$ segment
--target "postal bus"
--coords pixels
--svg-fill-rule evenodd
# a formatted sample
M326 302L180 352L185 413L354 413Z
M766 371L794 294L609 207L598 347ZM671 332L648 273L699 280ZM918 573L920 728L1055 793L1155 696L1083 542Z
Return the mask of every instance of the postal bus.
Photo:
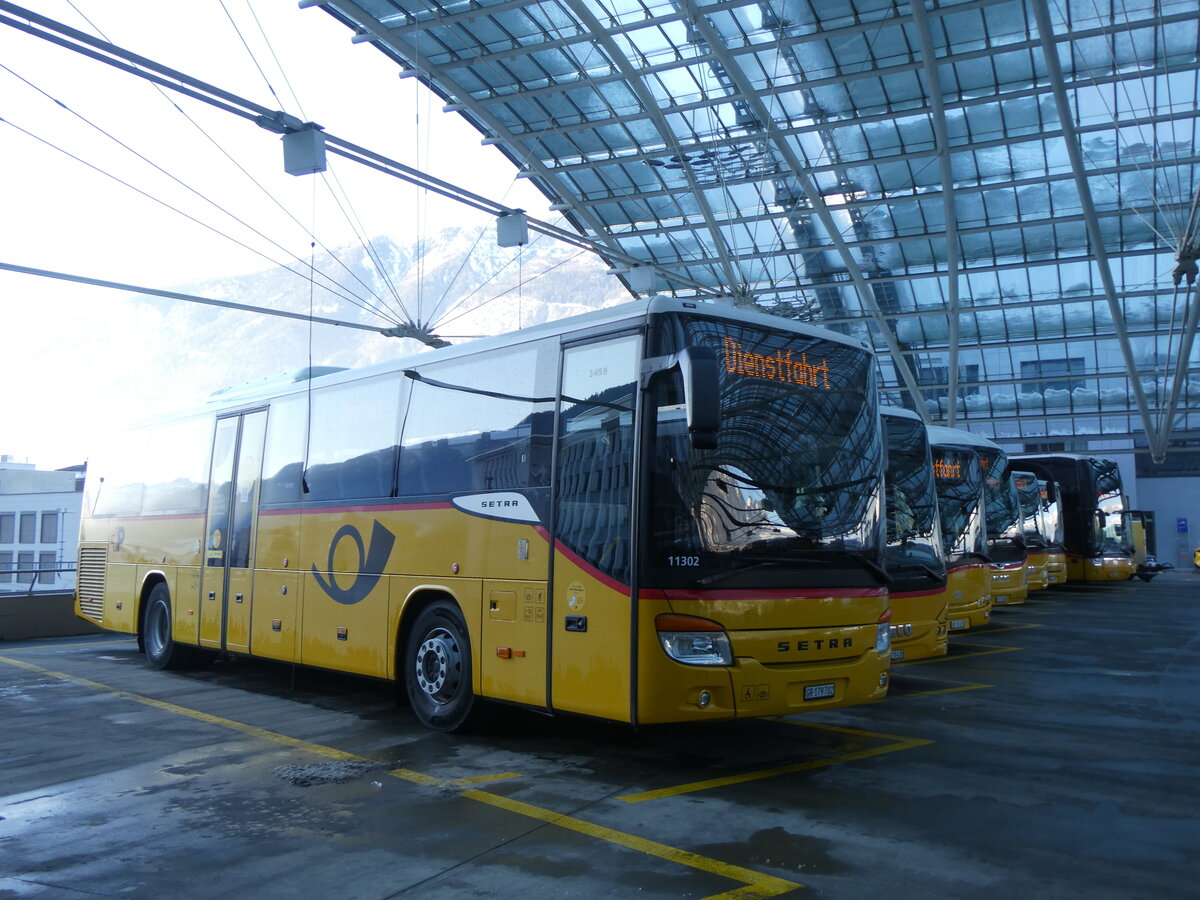
M925 425L916 413L901 408L883 407L882 414L887 450L886 486L885 497L887 548L885 566L891 578L890 603L892 611L891 639L893 660L915 660L944 655L948 652L947 575L929 441Z
M1063 513L1061 491L1053 478L1039 478L1038 482L1041 494L1043 507L1043 517L1046 524L1046 537L1049 542L1046 569L1048 585L1064 584L1067 579L1067 569L1063 530Z
M990 619L992 607L991 580L986 544L984 479L978 453L985 440L964 430L929 424L927 428L930 441L940 520L947 565L948 623L950 633L986 625Z
M1064 542L1068 581L1083 582L1129 580L1135 573L1129 511L1118 465L1114 460L1080 454L1060 453L1049 455L1023 455L1017 458L1023 468L1027 462L1040 464L1060 487L1064 503Z
M488 699L548 713L565 712L637 724L783 714L874 701L886 695L891 657L882 507L884 458L872 351L860 340L731 306L655 298L359 370L317 370L217 394L205 408L133 430L89 461L79 555L77 614L105 628L137 635L151 665L171 669L213 652L261 657L395 681L423 726L450 732L467 724Z
M1005 453L999 446L989 441L990 446L980 448L980 463L984 470L986 509L987 553L991 575L993 606L1023 604L1027 596L1027 551L1024 543L1022 513L1018 496Z
M1040 463L1023 456L1014 456L1011 464L1035 477L1040 499L1043 540L1046 544L1046 586L1052 586L1065 583L1067 579L1067 569L1064 539L1064 509L1061 489L1048 469Z
M1050 548L1041 490L1036 474L1014 469L1011 473L1020 505L1022 535L1027 553L1026 582L1029 593L1046 589L1049 585L1047 570Z

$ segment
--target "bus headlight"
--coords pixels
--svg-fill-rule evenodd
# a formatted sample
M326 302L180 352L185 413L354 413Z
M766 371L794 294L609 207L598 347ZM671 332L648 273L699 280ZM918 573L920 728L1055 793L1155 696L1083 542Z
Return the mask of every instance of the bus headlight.
M661 644L670 658L683 664L705 666L729 666L733 664L731 643L722 626L715 622L697 617L672 614L658 615L655 622Z
M890 653L891 609L887 608L878 620L875 650L881 653Z

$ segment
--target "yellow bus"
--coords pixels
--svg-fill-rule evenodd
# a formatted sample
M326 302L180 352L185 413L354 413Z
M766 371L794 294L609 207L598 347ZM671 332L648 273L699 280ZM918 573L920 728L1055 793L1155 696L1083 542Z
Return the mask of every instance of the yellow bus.
M900 408L884 407L882 417L887 445L886 494L887 551L886 568L892 580L890 590L892 659L909 661L945 655L948 650L948 602L946 565L928 435L924 424L916 413Z
M1045 579L1047 587L1067 583L1067 566L1064 539L1064 519L1065 513L1061 488L1044 465L1025 456L1014 456L1010 464L1024 472L1026 477L1033 477L1036 483L1040 508L1039 513L1039 530L1044 547L1045 561Z
M1019 498L1005 452L997 445L989 441L978 450L985 480L987 552L991 579L993 607L1020 605L1027 599L1027 553L1023 533L1023 518Z
M947 569L948 623L950 633L985 626L990 620L992 608L991 577L986 547L984 478L978 455L983 440L967 431L929 424L928 431Z
M216 395L206 408L135 429L89 461L79 555L77 614L107 629L137 635L152 666L169 669L214 652L262 657L395 681L422 725L449 732L467 725L487 700L636 724L735 718L817 710L881 699L886 693L891 658L882 507L884 464L873 353L864 343L837 333L727 306L656 298L355 371L314 370Z
M1027 552L1026 575L1027 588L1030 593L1049 587L1048 567L1050 554L1050 548L1043 504L1042 489L1035 473L1013 470L1012 475L1020 505L1023 536Z
M1131 579L1135 573L1130 515L1117 462L1108 459L1081 454L1059 453L1048 455L1024 455L1017 457L1018 465L1025 467L1027 463L1038 463L1054 479L1061 491L1064 503L1064 543L1067 560L1067 579L1076 582L1102 582Z

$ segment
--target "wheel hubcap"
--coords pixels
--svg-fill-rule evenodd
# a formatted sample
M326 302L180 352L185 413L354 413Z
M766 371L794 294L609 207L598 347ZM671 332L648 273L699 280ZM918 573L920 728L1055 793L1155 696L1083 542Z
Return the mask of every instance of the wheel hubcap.
M415 662L415 671L417 682L423 692L434 701L442 703L452 699L458 686L461 669L461 657L458 644L453 635L445 629L439 628L430 632L418 649Z
M161 653L166 644L169 624L161 606L157 604L150 611L151 620L148 635L151 654L156 655Z

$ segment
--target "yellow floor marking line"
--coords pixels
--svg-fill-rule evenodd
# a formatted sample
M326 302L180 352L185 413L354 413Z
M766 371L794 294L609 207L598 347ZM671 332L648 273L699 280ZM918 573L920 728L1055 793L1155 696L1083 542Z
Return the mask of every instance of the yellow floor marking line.
M986 633L990 636L996 634L1011 631L1016 631L1029 629L1044 628L1045 626L1039 623L1012 623L997 627L994 625L988 628Z
M888 699L903 699L948 693L993 688L994 685L981 683L965 682L956 682L951 679L939 678L935 676L923 676L905 672L898 672L893 669L893 685L897 676L902 680L910 679L929 681L947 682L955 686L948 688L934 689L898 694L893 694L889 691ZM920 660L910 664L913 665L934 660Z
M756 900L773 897L805 886L800 884L605 827L476 788L457 791L460 796L671 862L743 883L742 887L706 897L702 900ZM81 677L45 668L28 662L0 656L0 662L83 686L157 709L333 759L374 761L365 757L163 701ZM484 780L519 777L516 772L454 780L446 780L407 769L390 770L389 775L423 786L455 787Z
M888 740L894 742L883 746L846 753L836 756L804 761L766 769L753 771L649 791L620 796L620 800L631 803L653 800L786 775L928 745L934 742L929 740L881 734L838 726L804 722L794 722L788 719L777 718L773 720L801 727L807 727L859 736Z
M732 880L746 882L744 886L731 891L709 896L706 900L744 900L772 897L804 886L736 865L726 863L653 841L631 835L478 789L463 791L462 796L621 846L668 861L694 868Z
M469 777L450 780L446 783L454 787L464 787L475 784L518 778L523 777L518 773L510 772Z
M74 642L57 642L37 644L29 644L8 648L0 648L0 655L12 652L27 650L41 650L117 644L136 641L131 637L121 637L105 639Z
M329 758L343 760L363 760L361 756L263 729L168 702L159 700L88 679L49 669L16 659L0 657L0 662L85 686L95 690L112 694L123 699L206 723L219 726L272 742L308 751Z
M963 660L994 653L1013 652L1023 649L1019 647L973 643L962 643L963 639L969 637L973 638L979 635L969 635L963 632L955 641L958 651L965 650L969 652L956 652L951 654L903 663L904 667ZM997 649L975 650L981 647L992 647Z

